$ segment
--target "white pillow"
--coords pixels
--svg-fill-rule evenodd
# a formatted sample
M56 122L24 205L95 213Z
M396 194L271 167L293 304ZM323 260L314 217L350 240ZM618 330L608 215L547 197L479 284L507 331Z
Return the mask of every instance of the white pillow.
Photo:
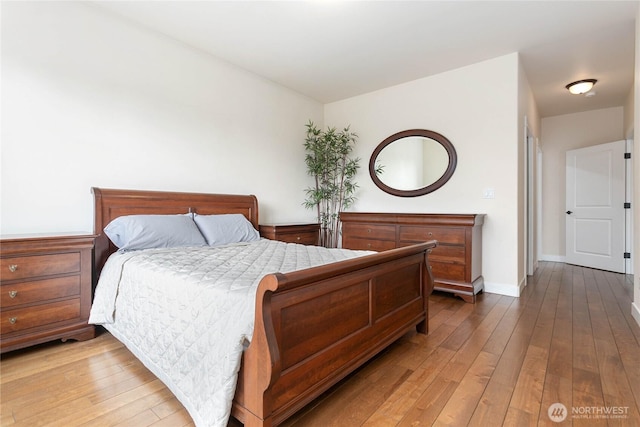
M194 220L203 236L204 236L208 245L212 246L216 246L233 243L255 241L260 239L259 232L255 229L250 221L243 214L230 214L202 215L194 214Z
M206 246L206 242L195 223L191 213L182 215L136 215L122 216L113 220L105 227L104 232L121 251L154 248L160 248L190 246Z

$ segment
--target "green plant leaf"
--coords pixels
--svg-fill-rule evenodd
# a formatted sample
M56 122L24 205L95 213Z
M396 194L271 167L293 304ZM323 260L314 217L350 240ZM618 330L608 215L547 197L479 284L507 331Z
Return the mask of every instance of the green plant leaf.
M306 124L305 153L305 161L308 175L314 177L315 187L306 188L305 192L307 197L303 204L307 209L317 209L318 221L321 225L321 244L330 247L337 247L340 231L339 212L351 206L356 200L354 194L358 185L353 182L358 172L360 159L350 157L358 137L348 126L339 131L334 127L329 127L325 130L318 129L311 120Z

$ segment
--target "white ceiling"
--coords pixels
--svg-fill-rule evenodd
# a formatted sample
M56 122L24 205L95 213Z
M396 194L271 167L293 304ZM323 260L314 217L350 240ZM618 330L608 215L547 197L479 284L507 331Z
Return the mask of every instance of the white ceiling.
M317 1L96 1L94 5L164 34L322 102L327 103L435 74L518 51L542 117L624 105L633 85L635 29L635 17L640 1ZM567 83L584 78L597 78L594 97L570 95L564 87Z

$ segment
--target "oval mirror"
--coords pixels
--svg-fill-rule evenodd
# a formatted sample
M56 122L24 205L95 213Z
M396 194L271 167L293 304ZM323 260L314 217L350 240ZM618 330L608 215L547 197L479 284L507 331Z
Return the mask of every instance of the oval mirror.
M403 197L413 197L430 193L442 187L451 177L457 165L457 155L452 143L444 136L436 132L420 129L415 129L399 132L387 138L378 145L372 154L369 165L369 171L372 179L379 188L390 194Z

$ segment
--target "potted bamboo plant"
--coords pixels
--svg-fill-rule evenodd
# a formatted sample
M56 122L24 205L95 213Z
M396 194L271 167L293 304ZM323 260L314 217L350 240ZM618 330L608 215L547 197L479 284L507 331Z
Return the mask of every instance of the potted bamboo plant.
M305 189L307 197L303 205L310 209L316 209L318 221L321 227L319 245L327 247L339 247L341 225L339 217L339 212L351 206L355 200L354 195L357 185L354 181L359 165L359 158L354 158L350 156L358 135L352 132L348 126L341 131L332 128L323 131L317 128L311 120L306 126L307 130L305 144L306 155L305 160L307 167L308 174L315 178L315 186Z

